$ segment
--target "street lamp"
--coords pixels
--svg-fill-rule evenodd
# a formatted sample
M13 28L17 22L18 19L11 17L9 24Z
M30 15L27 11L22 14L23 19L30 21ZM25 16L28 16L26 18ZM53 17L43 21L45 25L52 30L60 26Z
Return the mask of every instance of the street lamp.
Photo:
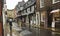
M12 23L13 19L11 18L9 19L10 31L10 36L12 36Z

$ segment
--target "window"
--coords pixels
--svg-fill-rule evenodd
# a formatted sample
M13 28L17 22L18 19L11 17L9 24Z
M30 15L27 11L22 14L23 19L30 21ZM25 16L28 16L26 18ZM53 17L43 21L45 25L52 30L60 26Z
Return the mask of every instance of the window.
M60 0L53 0L53 4L60 2Z
M17 6L20 8L20 7L19 3Z
M40 8L44 7L44 0L40 0Z
M19 9L17 9L19 12L20 8L19 5L17 8Z
M24 10L24 13L26 13L26 10Z
M20 7L20 10L23 10L23 7Z
M31 12L34 12L34 6L31 7Z
M30 8L27 8L27 12L30 12Z

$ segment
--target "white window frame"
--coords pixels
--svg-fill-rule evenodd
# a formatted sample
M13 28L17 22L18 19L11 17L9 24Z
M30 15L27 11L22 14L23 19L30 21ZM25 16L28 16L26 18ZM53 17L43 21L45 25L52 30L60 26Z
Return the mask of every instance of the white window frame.
M40 8L44 7L44 0L40 0Z
M58 1L52 0L53 5L54 4L60 2L60 1Z

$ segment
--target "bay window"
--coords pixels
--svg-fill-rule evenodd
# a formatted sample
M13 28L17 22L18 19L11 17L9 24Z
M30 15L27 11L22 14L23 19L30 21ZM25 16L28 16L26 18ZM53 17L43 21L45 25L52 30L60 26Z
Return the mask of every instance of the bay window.
M20 10L23 10L23 7L20 7Z

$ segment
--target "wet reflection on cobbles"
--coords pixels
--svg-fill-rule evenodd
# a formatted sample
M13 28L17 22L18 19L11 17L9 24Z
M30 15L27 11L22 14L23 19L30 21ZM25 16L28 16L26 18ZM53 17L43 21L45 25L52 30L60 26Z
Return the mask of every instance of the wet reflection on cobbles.
M54 32L50 30L44 29L32 28L32 32L31 30L32 34L32 36L60 36L60 34L58 32Z

